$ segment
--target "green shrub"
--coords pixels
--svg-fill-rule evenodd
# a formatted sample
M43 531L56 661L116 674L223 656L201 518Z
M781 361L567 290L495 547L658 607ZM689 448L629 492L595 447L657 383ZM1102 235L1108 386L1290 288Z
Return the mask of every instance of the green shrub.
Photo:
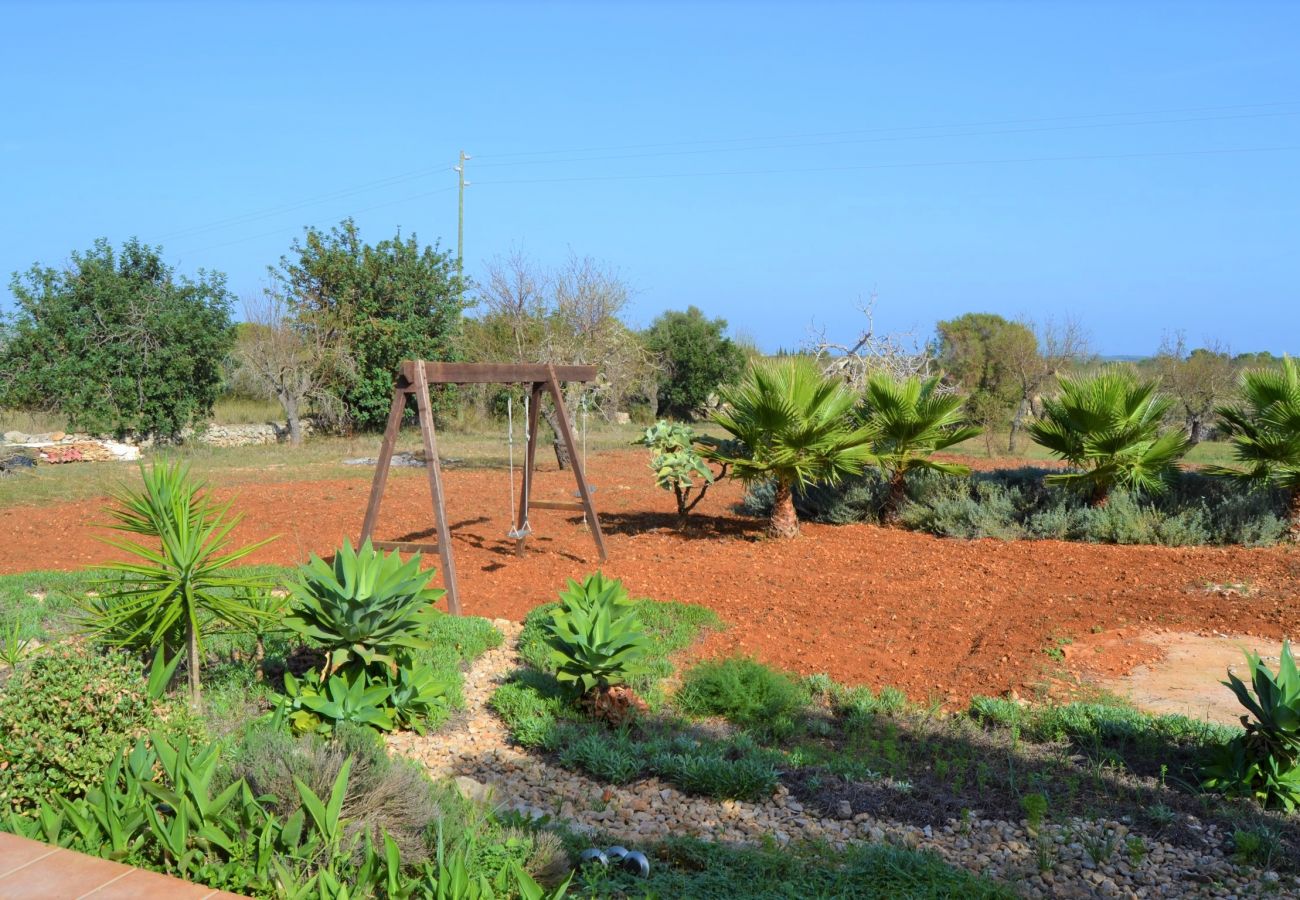
M1275 544L1286 534L1285 495L1281 490L1253 489L1239 482L1210 478L1196 472L1180 472L1161 495L1141 498L1123 489L1111 490L1106 506L1091 508L1079 494L1044 482L1054 469L1022 468L977 472L965 478L929 472L913 472L907 476L908 503L902 509L900 522L908 528L950 538L1051 539L1103 543L1171 545L1238 544L1253 546ZM836 486L818 486L795 493L795 504L802 518L832 524L879 521L887 486L879 471L871 469ZM741 505L742 513L768 515L774 494L770 483L750 486Z
M1277 806L1290 813L1300 806L1300 676L1289 643L1285 641L1277 673L1272 673L1255 652L1246 653L1251 673L1250 688L1232 672L1225 683L1252 716L1243 718L1245 733L1235 737L1220 750L1205 770L1205 786L1231 794L1252 797L1265 806Z
M684 526L689 514L703 499L715 481L726 477L729 468L725 463L716 476L696 448L696 443L701 441L712 446L717 443L697 437L690 426L660 420L646 430L638 443L649 448L653 454L649 467L655 474L656 483L661 489L673 492L676 502L679 528Z
M0 694L0 811L31 812L42 799L52 802L54 797L77 798L99 782L111 759L162 718L172 720L177 728L191 728L180 711L150 699L140 664L124 654L90 652L84 647L55 647L31 659L6 682Z
M794 718L808 701L805 689L792 677L748 658L734 658L700 663L685 673L682 684L674 699L679 709L692 716L722 716L738 726L754 729L763 735L779 738L788 737L794 730Z
M594 573L580 583L570 580L565 591L561 592L560 606L552 612L546 628L557 680L573 687L581 694L627 683L636 674L650 646L622 581L606 579L601 573Z

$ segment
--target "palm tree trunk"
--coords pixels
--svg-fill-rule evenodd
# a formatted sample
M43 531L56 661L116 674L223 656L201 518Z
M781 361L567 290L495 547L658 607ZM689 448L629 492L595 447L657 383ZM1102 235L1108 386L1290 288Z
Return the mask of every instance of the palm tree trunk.
M771 536L784 539L796 537L799 533L799 523L797 513L793 501L792 487L790 483L782 479L778 479L776 486L773 508L769 525L769 532Z
M882 523L891 526L897 525L901 519L901 508L906 499L906 483L904 470L894 470L890 478L889 489L881 515Z
M1106 506L1109 500L1109 485L1099 482L1094 484L1089 500L1089 505L1094 508L1100 509Z
M1291 490L1288 500L1288 537L1293 542L1300 543L1300 486Z

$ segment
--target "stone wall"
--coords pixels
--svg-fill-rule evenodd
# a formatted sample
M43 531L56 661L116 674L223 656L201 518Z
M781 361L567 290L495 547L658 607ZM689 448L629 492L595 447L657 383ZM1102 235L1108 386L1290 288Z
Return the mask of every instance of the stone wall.
M196 442L211 446L230 447L272 444L288 441L289 431L287 423L279 422L271 423L260 423L229 425L209 424L205 430L194 437ZM302 425L303 436L308 436L314 432L312 424L309 420L303 420Z

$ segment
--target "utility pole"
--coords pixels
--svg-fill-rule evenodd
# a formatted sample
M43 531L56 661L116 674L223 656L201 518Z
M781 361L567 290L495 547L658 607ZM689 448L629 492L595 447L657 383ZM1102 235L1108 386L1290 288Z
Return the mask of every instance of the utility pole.
M463 302L463 234L464 212L464 190L469 183L465 178L465 162L473 157L461 150L459 154L459 164L453 168L458 174L458 230L457 253L457 272L460 283L460 294Z

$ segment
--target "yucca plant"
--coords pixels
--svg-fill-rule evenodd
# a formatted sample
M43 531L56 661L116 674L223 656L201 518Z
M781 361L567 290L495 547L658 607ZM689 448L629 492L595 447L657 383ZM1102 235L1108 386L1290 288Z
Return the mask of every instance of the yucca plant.
M1300 369L1293 358L1285 357L1280 368L1249 370L1242 374L1240 384L1241 402L1217 407L1221 430L1231 441L1236 459L1247 468L1208 467L1208 474L1235 478L1257 485L1273 485L1288 493L1289 538L1300 543Z
M446 592L427 587L434 572L420 572L421 556L417 553L404 563L397 551L387 554L375 550L368 540L356 551L347 540L335 555L332 565L315 556L299 570L299 579L288 586L295 602L292 612L285 618L286 627L323 645L328 658L320 676L322 681L341 666L368 667L379 664L395 672L397 652L429 648L427 636L435 614L434 605Z
M622 582L595 573L581 583L571 580L560 596L561 603L546 623L547 637L559 682L574 686L582 695L624 684L640 669L650 644Z
M1240 717L1246 733L1224 746L1220 756L1206 768L1206 787L1252 796L1265 805L1279 806L1289 812L1300 806L1300 676L1288 640L1283 646L1277 674L1272 673L1256 653L1246 653L1250 674L1250 687L1230 671L1224 685L1232 690L1241 704L1251 714Z
M1049 475L1047 483L1086 488L1091 506L1103 507L1115 486L1151 494L1163 492L1190 444L1182 430L1164 430L1161 424L1173 401L1158 392L1156 380L1139 380L1122 369L1106 369L1093 375L1060 379L1060 396L1043 400L1043 415L1027 428L1034 440L1081 471Z
M182 464L160 465L141 469L143 485L137 490L122 488L114 494L110 528L149 539L149 546L129 538L104 538L105 542L138 560L93 567L104 575L93 583L99 595L83 604L87 629L107 643L139 650L156 647L186 647L190 702L200 702L203 625L212 618L244 627L261 613L237 598L238 591L270 589L266 579L228 573L228 568L274 538L228 550L230 534L243 516L229 516L230 503L216 504Z
M906 475L919 468L954 475L969 475L970 469L964 465L933 460L931 454L978 435L981 429L964 424L962 411L963 399L955 394L940 393L941 380L938 376L922 379L916 375L902 380L882 372L869 376L859 411L859 419L872 433L871 452L889 481L889 491L882 512L882 519L889 524L897 523L906 493Z
M754 363L739 384L722 390L724 409L714 414L712 419L733 435L740 446L725 445L703 451L704 457L731 466L733 475L747 482L774 480L775 497L768 529L773 536L785 538L797 536L800 527L793 500L793 489L820 483L836 484L844 477L858 473L874 458L870 449L872 429L854 424L851 413L858 399L842 382L824 376L811 360L799 357Z

